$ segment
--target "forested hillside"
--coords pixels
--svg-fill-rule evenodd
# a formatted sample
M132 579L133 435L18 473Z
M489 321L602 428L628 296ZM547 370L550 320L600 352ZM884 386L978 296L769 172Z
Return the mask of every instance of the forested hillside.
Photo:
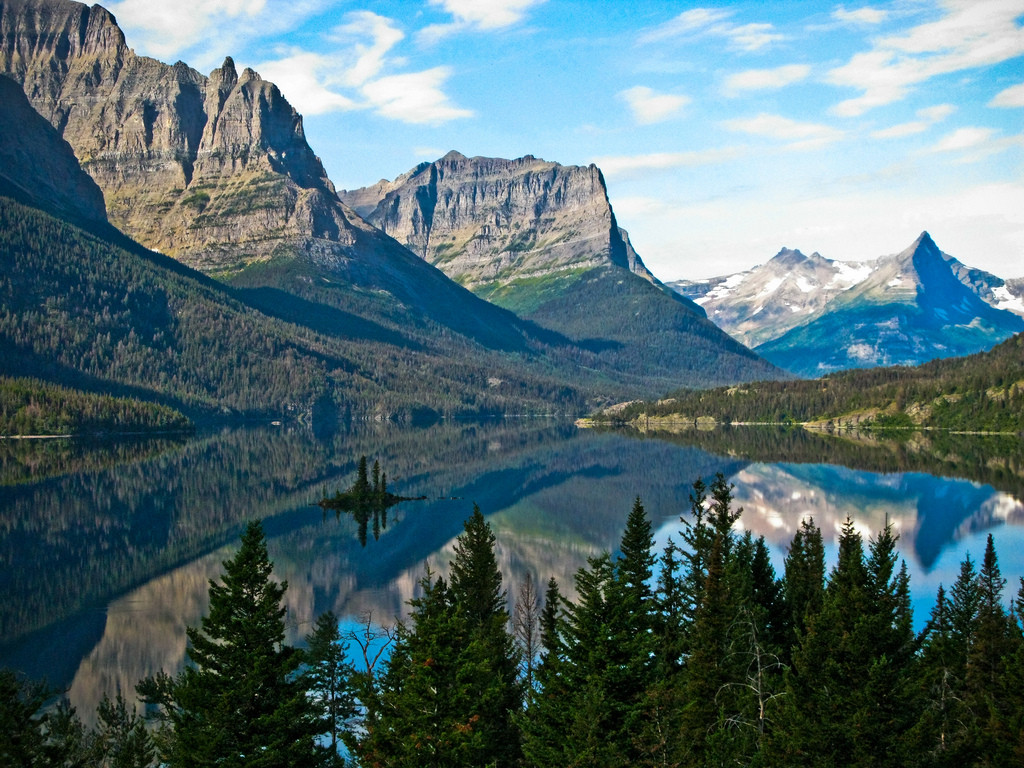
M489 351L458 335L438 333L427 319L417 328L377 325L345 313L324 314L293 296L288 302L263 302L286 319L274 317L239 300L246 296L123 239L118 245L0 196L0 345L6 374L33 377L89 391L131 396L166 404L197 418L309 415L318 404L326 413L347 416L411 417L524 411L579 410L585 401L580 391L545 373L550 364L529 362L530 350Z
M625 422L649 419L669 419L688 423L704 418L727 423L772 422L820 422L834 426L925 427L967 431L1024 431L1024 335L1018 334L989 351L960 358L937 360L915 367L893 367L839 372L819 379L782 382L765 382L705 391L679 390L656 402L639 401L596 414L596 421Z
M0 435L49 435L76 434L114 430L120 432L178 431L192 428L191 422L179 412L168 407L131 398L117 398L106 395L92 394L57 386L36 380L0 376Z

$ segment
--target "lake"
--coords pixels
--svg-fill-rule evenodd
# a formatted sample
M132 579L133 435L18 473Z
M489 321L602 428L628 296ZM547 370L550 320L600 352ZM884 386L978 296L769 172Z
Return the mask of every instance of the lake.
M730 428L665 435L588 430L542 418L475 424L440 424L422 430L378 423L321 435L302 427L235 428L178 438L93 441L0 439L0 664L67 688L72 702L88 720L102 694L131 693L137 680L161 669L175 672L185 660L185 626L198 625L207 608L208 580L218 578L247 519L263 518L277 578L287 580L289 642L299 642L320 612L332 610L348 622L390 623L403 614L427 567L445 575L463 521L478 503L497 535L497 554L511 602L528 571L541 588L552 575L571 597L573 573L592 555L615 549L634 498L640 496L656 531L657 550L678 533L693 480L723 472L735 485L736 504L745 510L737 525L767 539L779 573L791 537L807 514L821 527L834 559L836 536L848 515L868 540L889 520L900 534L900 551L910 570L916 627L925 623L940 583L950 586L966 553L980 561L988 533L993 533L1009 600L1024 572L1024 446L1016 436L975 437L934 433L884 440L815 434L801 429ZM428 498L402 503L363 533L348 515L325 514L314 502L352 484L360 455L379 461L393 493Z

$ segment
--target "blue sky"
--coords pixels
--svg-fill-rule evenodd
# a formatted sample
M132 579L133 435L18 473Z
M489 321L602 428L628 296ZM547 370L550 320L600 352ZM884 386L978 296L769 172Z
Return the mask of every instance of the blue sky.
M900 251L927 229L941 248L966 263L1006 277L1024 276L1024 0L898 0L884 3L750 2L707 4L646 0L593 2L562 0L121 0L107 3L136 51L170 63L180 59L207 74L228 56L277 84L303 117L307 136L338 189L366 186L456 149L464 154L512 158L528 154L567 165L597 164L605 173L613 209L644 261L663 280L721 275L765 262L783 246L849 261Z

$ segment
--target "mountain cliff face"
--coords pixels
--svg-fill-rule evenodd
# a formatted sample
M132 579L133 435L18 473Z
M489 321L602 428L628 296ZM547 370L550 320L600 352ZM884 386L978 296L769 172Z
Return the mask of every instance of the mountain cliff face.
M230 58L207 78L180 62L172 66L132 53L112 15L100 6L87 7L69 0L4 0L0 5L0 70L22 85L34 108L50 122L73 148L82 165L104 192L110 222L143 244L208 272L232 272L252 262L268 259L285 242L300 251L315 251L312 241L325 240L353 249L371 230L339 202L321 164L304 139L301 119L275 86L248 69L239 74Z
M514 160L465 156L452 151L438 161L419 165L393 181L382 180L371 187L340 193L341 198L372 223L482 297L568 337L593 354L601 368L643 373L666 390L671 379L685 378L701 386L717 380L779 377L780 372L755 356L707 320L703 310L666 287L649 272L615 219L601 172L596 166L569 167L527 156Z
M617 226L602 174L597 167L563 166L528 156L513 160L475 157L470 159L453 150L436 162L422 164L391 182L384 180L368 188L341 192L341 198L369 221L462 284L484 295L511 283L601 266L612 265L627 269L652 282L656 281L633 250L626 233Z
M887 365L915 365L935 358L961 356L986 349L1024 329L1024 318L986 303L961 277L968 270L951 257L941 252L926 231L904 252L877 260L869 275L835 297L806 322L755 348L775 364L804 375L819 375L838 369Z
M107 219L102 192L92 179L82 171L72 149L40 115L34 111L20 87L10 79L0 76L0 124L0 193L7 194L71 220L93 223L106 223Z

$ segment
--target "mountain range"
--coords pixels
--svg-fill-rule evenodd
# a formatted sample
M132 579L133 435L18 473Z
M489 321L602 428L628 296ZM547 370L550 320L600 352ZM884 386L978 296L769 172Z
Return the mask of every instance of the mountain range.
M776 365L805 376L817 376L840 369L895 365L913 365L936 358L961 356L991 348L995 344L1024 329L1024 279L1006 280L967 266L940 250L926 231L907 248L898 254L857 262L836 261L784 248L765 264L748 271L703 281L676 281L670 286L702 306L714 322Z
M476 196L501 195L532 211L538 235L563 239L563 248L539 249L535 234L510 248L533 259L512 280L519 292L492 280L490 294L504 288L518 314L474 294L382 229L366 221L339 197L304 136L301 119L277 88L249 69L238 73L231 58L207 77L180 62L172 66L133 53L109 11L66 0L1 0L0 5L0 71L20 86L35 115L22 124L23 103L4 97L3 192L36 212L5 203L12 229L4 260L6 332L4 373L41 375L61 383L160 398L184 407L245 413L308 409L326 400L343 411L387 416L402 412L458 413L583 408L585 403L668 389L784 375L708 321L700 308L669 290L648 273L614 220L599 171L588 168L589 188L577 186L582 170L547 165L555 180L518 191L515 174L480 181ZM209 333L196 325L181 337L183 304L200 295ZM101 339L87 355L68 355L68 337L84 338L91 322ZM32 227L58 240L89 243L76 253L23 231ZM261 384L254 360L263 356L275 382ZM289 364L302 373L291 396L284 382ZM447 161L478 173L479 162L450 155ZM32 306L64 305L63 313L33 313ZM453 221L452 233L472 228L471 217ZM104 317L124 324L104 337ZM241 382L223 373L234 366L247 371ZM142 363L155 355L163 361L149 372ZM138 298L110 307L111 295ZM593 206L574 218L568 212L576 205ZM163 307L154 319L146 316L146 306ZM574 227L588 232L581 240L567 233ZM569 225L562 231L547 226L552 219ZM18 128L44 123L48 131ZM68 292L76 278L84 290Z

